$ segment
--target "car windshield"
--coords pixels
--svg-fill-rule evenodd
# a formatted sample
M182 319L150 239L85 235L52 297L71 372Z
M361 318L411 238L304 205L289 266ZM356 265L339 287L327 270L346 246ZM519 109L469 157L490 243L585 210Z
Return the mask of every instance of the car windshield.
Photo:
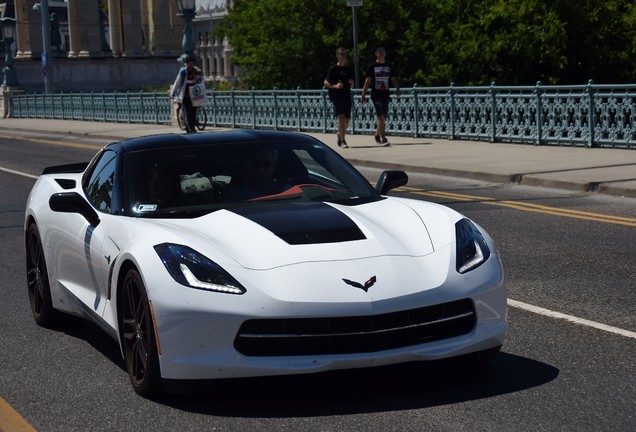
M170 147L127 153L124 159L124 174L125 184L123 191L126 214L137 217L196 217L216 210L230 207L291 200L330 202L347 205L354 205L381 199L379 195L364 177L327 146L308 138L282 142L246 142Z

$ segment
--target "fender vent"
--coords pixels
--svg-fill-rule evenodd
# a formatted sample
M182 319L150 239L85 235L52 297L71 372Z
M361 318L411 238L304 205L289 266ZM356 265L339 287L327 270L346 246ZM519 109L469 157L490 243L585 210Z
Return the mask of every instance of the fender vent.
M70 189L74 189L76 186L76 182L75 180L63 179L55 179L58 184L64 189L66 190Z

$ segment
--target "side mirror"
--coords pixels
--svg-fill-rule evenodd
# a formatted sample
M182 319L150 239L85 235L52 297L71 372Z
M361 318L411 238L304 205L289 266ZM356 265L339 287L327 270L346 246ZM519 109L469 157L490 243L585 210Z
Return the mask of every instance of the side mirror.
M67 213L76 213L81 215L93 226L97 226L100 222L98 214L82 196L76 192L60 192L52 195L49 200L49 206L52 211Z
M390 190L406 185L408 182L408 175L404 171L398 170L387 170L382 172L376 184L376 189L380 195L386 195Z

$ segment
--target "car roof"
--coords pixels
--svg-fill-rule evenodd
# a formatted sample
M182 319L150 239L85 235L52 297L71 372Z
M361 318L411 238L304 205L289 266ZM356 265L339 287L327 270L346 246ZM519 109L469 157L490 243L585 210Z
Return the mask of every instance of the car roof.
M131 152L142 151L177 146L206 146L218 144L275 141L286 141L311 140L312 138L306 135L290 132L265 130L248 130L239 129L227 131L213 132L190 134L168 134L154 135L128 139L120 142L112 143L105 147L116 151Z

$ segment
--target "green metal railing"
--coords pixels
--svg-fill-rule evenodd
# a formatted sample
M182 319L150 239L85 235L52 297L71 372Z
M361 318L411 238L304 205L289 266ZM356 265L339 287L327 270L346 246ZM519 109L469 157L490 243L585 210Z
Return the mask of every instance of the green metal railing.
M416 87L404 90L400 99L393 96L386 124L387 132L392 135L567 146L623 148L636 149L636 85L598 85L591 82L586 85L566 86L524 86L508 87L495 85L476 87ZM216 127L289 130L303 132L335 133L337 125L326 90L274 90L267 91L247 90L208 91L208 125ZM141 92L137 93L89 93L17 94L12 97L12 113L14 117L133 123L172 124L171 102L167 93ZM375 114L372 103L359 103L360 91L355 89L350 134L373 134L375 129Z
M170 124L172 115L170 103L166 93L151 92L121 93L93 92L89 93L27 93L12 95L12 116L18 118L36 118L127 123Z

